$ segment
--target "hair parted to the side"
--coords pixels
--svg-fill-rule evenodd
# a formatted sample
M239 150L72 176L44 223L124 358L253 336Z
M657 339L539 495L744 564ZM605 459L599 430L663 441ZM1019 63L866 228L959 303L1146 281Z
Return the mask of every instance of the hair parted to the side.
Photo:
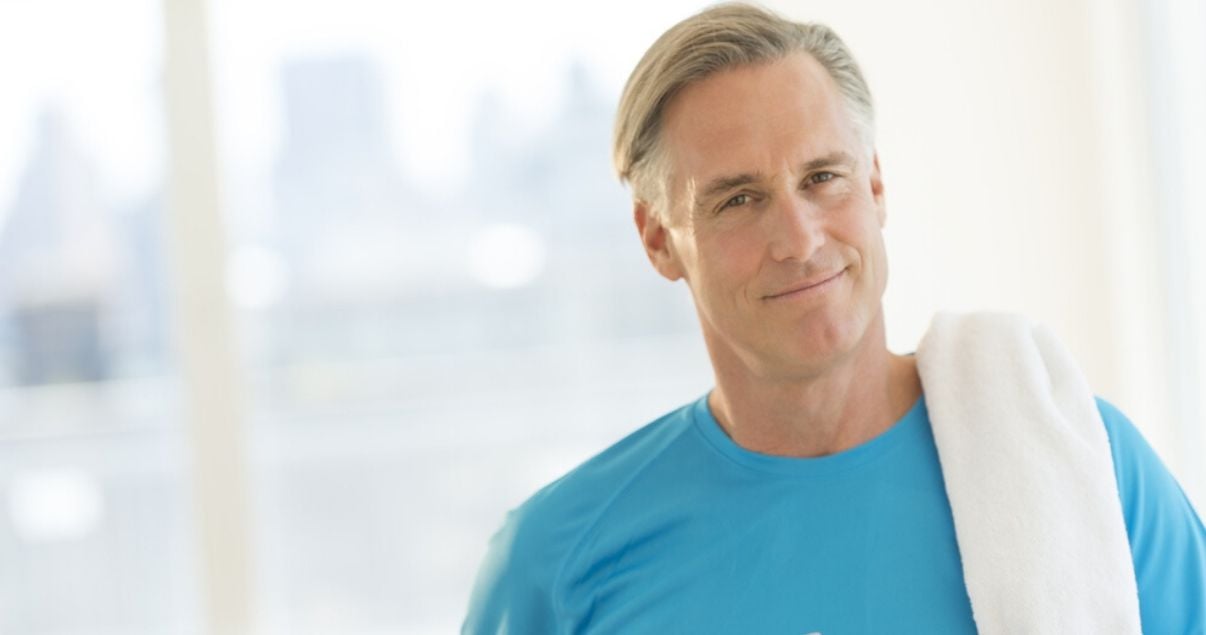
M861 139L869 149L873 144L874 114L870 91L855 60L841 39L829 28L821 24L792 22L760 7L743 3L726 3L711 7L674 25L655 41L636 66L628 80L619 103L613 137L613 161L620 180L630 184L636 197L660 207L667 201L666 182L670 175L659 147L663 112L673 97L686 86L724 69L775 61L795 52L804 52L816 59L836 82Z

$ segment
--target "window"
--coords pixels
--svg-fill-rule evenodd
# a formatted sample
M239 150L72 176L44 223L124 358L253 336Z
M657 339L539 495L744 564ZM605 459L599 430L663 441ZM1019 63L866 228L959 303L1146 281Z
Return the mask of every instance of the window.
M1172 411L1177 421L1175 436L1181 465L1186 466L1181 475L1182 484L1201 512L1206 501L1206 468L1199 459L1206 451L1206 346L1206 259L1198 245L1206 244L1206 192L1200 176L1206 172L1206 129L1201 116L1206 110L1206 9L1200 4L1159 1L1145 5L1149 62L1149 123L1152 133L1155 200L1161 221L1161 252L1167 277L1167 329L1170 342Z
M685 288L673 289L650 269L632 227L629 197L612 175L608 148L617 90L660 25L645 12L635 33L619 26L627 9L525 2L468 7L454 5L245 3L220 0L213 4L214 71L228 245L229 288L237 309L245 374L250 382L249 439L260 618L268 633L453 632L462 620L474 573L504 513L544 483L651 417L703 393L710 373ZM665 8L667 25L695 7L691 2ZM648 368L675 369L653 377Z
M79 632L181 632L196 626L195 572L189 491L179 413L178 382L170 346L168 296L162 239L164 133L159 80L162 69L160 16L155 1L124 0L100 5L62 1L0 4L0 55L5 87L0 109L0 237L0 520L0 552L5 554L0 577L0 632L39 634Z

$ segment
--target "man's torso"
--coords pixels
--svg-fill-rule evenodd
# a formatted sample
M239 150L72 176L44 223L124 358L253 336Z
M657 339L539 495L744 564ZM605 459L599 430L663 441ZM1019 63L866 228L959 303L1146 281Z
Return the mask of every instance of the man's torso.
M518 595L509 602L511 632L545 632L541 625L524 621L556 620L556 632L584 633L751 632L771 634L898 632L975 633L947 499L923 399L886 433L849 451L813 459L773 457L745 451L726 437L701 399L653 423L538 494L512 515L494 547L522 559L522 567L512 567L503 593Z

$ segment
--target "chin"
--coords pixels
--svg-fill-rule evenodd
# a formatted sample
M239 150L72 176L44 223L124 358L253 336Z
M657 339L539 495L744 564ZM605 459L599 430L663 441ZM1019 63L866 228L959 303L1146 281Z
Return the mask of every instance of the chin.
M840 360L857 348L867 330L867 324L864 320L848 317L840 320L823 320L811 319L806 322L795 337L789 338L780 343L792 342L787 346L780 345L780 349L791 360L795 360L809 366L822 365Z

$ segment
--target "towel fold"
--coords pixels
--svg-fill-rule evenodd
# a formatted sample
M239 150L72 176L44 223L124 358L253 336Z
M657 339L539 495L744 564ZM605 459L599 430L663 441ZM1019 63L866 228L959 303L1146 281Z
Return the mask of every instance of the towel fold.
M953 516L966 584L978 630L987 634L1133 634L1141 632L1136 582L1107 435L1090 388L1072 358L1048 330L1011 314L937 314L915 354Z

